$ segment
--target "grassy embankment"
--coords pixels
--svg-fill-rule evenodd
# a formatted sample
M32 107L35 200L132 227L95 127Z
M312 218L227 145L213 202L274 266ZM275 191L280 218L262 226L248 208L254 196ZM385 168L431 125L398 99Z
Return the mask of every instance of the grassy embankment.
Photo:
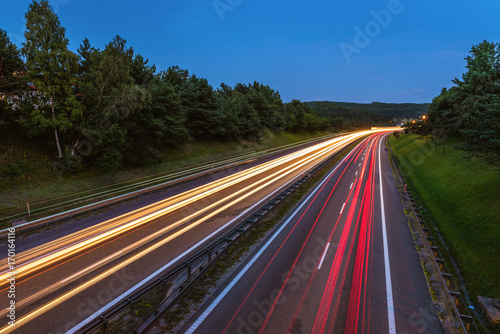
M442 152L442 145L435 148L433 142L426 142L413 135L405 135L397 139L391 135L389 142L408 176L413 187L417 192L449 248L452 256L458 265L472 298L475 299L477 295L500 298L500 286L497 281L500 276L500 204L500 171L495 167L478 158L465 159L466 152L453 149L453 145L459 142L455 139L448 139L446 146L446 156Z
M50 152L45 152L30 143L4 137L0 143L0 217L7 216L26 210L26 203L29 202L31 210L41 206L55 198L62 200L65 199L78 198L79 194L96 191L123 182L132 182L136 179L153 176L171 171L182 169L198 164L241 154L255 152L294 143L324 135L323 133L311 134L299 134L281 133L277 134L266 131L260 143L243 141L223 142L202 142L186 144L184 147L175 149L166 149L162 152L164 156L163 163L147 167L124 170L112 175L107 175L94 168L89 167L78 173L57 177L51 167L51 159L47 158Z

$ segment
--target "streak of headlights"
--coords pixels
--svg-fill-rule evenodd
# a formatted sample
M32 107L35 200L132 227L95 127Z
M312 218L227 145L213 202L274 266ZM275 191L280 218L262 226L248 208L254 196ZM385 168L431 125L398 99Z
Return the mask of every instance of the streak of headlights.
M245 199L275 182L317 159L322 156L329 155L333 150L361 135L346 138L343 136L343 140L339 141L330 147L325 148L309 157L303 159L284 169L262 179L261 185L255 188L254 184L245 188L230 196L230 198L239 197L176 232L152 245L95 277L49 302L26 315L16 320L16 328L17 328L33 319L96 283L169 242L179 236L197 226L221 212ZM20 302L19 306L32 301L35 298L40 298L41 294L45 295L61 287L61 283L68 283L78 278L74 275L68 279L59 282ZM134 249L132 246L139 244L144 246L144 239L129 247L108 257L99 263L92 266L92 269L99 267L112 260L118 255ZM176 222L176 227L185 222L193 218L196 213ZM7 333L13 329L9 326L1 329L0 333ZM227 198L211 205L212 207L223 202L227 202ZM170 228L170 226L163 230L156 232L156 236L160 235L165 230ZM240 194L254 187L254 189L242 195ZM89 270L85 269L79 272L85 274Z

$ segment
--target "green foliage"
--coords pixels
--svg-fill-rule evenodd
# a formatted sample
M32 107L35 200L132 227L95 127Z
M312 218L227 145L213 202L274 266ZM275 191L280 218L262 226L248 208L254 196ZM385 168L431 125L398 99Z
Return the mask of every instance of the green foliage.
M82 95L82 103L85 107L86 115L81 124L81 132L84 137L90 140L92 147L89 157L97 161L98 166L107 172L114 172L121 167L126 155L130 140L127 136L129 130L135 126L134 117L150 100L150 94L145 88L135 84L134 79L130 74L134 55L132 49L126 46L126 41L117 35L111 42L107 44L104 50L100 51L90 48L88 44L84 42L80 49L87 57L84 65L90 65L81 78L80 84ZM144 66L142 70L149 70ZM136 75L140 74L136 69Z
M11 123L13 119L13 111L11 102L18 99L16 97L22 95L27 88L27 79L25 73L25 66L19 51L14 43L11 42L7 35L6 31L0 29L0 111L1 119L7 120Z
M56 146L60 158L62 154L61 145L58 134L68 132L73 129L73 121L80 113L80 105L76 100L73 87L75 83L75 75L78 69L77 65L78 59L76 55L68 50L68 41L65 36L65 29L61 26L58 18L50 6L47 0L41 0L32 2L26 15L26 30L24 34L26 41L21 50L26 59L26 66L30 80L37 90L29 99L38 98L37 103L29 102L34 107L29 113L25 114L25 127L38 126L37 130L42 132L50 128L54 130Z
M319 116L329 119L333 130L336 131L358 129L368 129L372 126L382 125L389 126L392 119L392 116L383 115L369 111L357 109L357 106L363 104L330 102L306 102L306 104L312 108ZM386 105L384 104L375 104L378 105Z
M389 116L391 118L417 118L422 115L426 113L430 103L383 103L379 102L365 103L334 102L330 102L340 106L345 107L370 113L377 114L385 116Z
M250 84L236 84L234 88L223 84L215 91L206 78L200 78L177 65L157 74L156 67L126 44L126 40L119 36L114 37L102 50L93 46L86 37L75 54L69 50L65 30L47 0L33 0L26 14L26 41L21 51L27 61L25 65L15 45L10 42L5 32L0 29L0 45L2 52L0 67L0 113L11 117L7 123L2 116L0 127L12 129L17 125L22 126L24 136L51 149L57 148L58 156L55 162L57 176L95 166L105 172L115 172L124 167L142 166L162 162L166 157L160 152L196 141L231 141L238 138L259 143L268 131L278 133L286 129L296 132L313 132L325 130L329 125L328 121L300 102L292 107L285 107L279 93L268 86L258 82ZM11 100L16 94L22 97L15 104ZM23 87L21 96L13 88ZM25 77L19 73L29 73Z
M457 150L451 150L444 156L440 154L439 148L435 148L434 143L421 141L415 135L406 135L397 140L390 136L389 143L398 157L411 182L424 202L426 209L430 214L437 225L458 265L473 298L478 295L492 297L500 296L500 287L497 282L500 272L500 245L498 241L500 237L500 224L498 224L498 213L500 209L500 200L499 175L498 170L481 159L475 158L468 160L463 159L463 151ZM448 140L450 146L460 143L458 139L452 138Z
M460 134L465 136L464 148L469 151L480 155L496 165L500 165L500 43L492 43L486 41L472 48L470 54L466 59L467 63L466 67L467 71L463 74L462 79L453 79L455 85L449 90L443 89L440 95L434 99L429 109L429 118L433 132L440 138Z
M241 92L233 89L225 84L221 84L221 87L216 92L217 108L224 116L226 121L225 136L228 139L233 138L254 139L258 139L261 128L261 120L253 105L248 100L247 94Z
M291 103L286 104L284 110L286 126L285 128L287 131L298 132L306 132L323 131L327 129L330 125L329 121L325 118L318 116L314 110L307 104L295 99L290 102Z
M180 85L179 90L181 101L181 105L187 116L187 127L191 136L195 138L222 138L225 132L224 125L225 121L224 116L220 111L216 110L216 104L215 95L212 87L205 78L199 78L193 74L189 79Z

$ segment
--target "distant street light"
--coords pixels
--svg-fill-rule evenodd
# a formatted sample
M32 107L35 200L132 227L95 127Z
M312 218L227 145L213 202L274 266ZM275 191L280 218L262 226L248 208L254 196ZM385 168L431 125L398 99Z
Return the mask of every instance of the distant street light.
M423 119L425 120L426 119L426 115L423 115L422 118Z

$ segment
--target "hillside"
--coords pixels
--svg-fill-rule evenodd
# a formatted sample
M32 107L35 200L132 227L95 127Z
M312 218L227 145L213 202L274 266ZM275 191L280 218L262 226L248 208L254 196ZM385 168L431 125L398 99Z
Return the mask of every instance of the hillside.
M315 111L315 113L330 120L331 126L335 129L346 129L350 127L353 128L368 128L375 125L389 125L393 117L363 110L339 105L337 103L324 101L325 102L304 102Z
M386 115L395 118L416 118L426 113L429 107L429 103L383 103L379 102L365 103L337 102L331 102L338 105L346 107L353 108L373 113L382 115Z

